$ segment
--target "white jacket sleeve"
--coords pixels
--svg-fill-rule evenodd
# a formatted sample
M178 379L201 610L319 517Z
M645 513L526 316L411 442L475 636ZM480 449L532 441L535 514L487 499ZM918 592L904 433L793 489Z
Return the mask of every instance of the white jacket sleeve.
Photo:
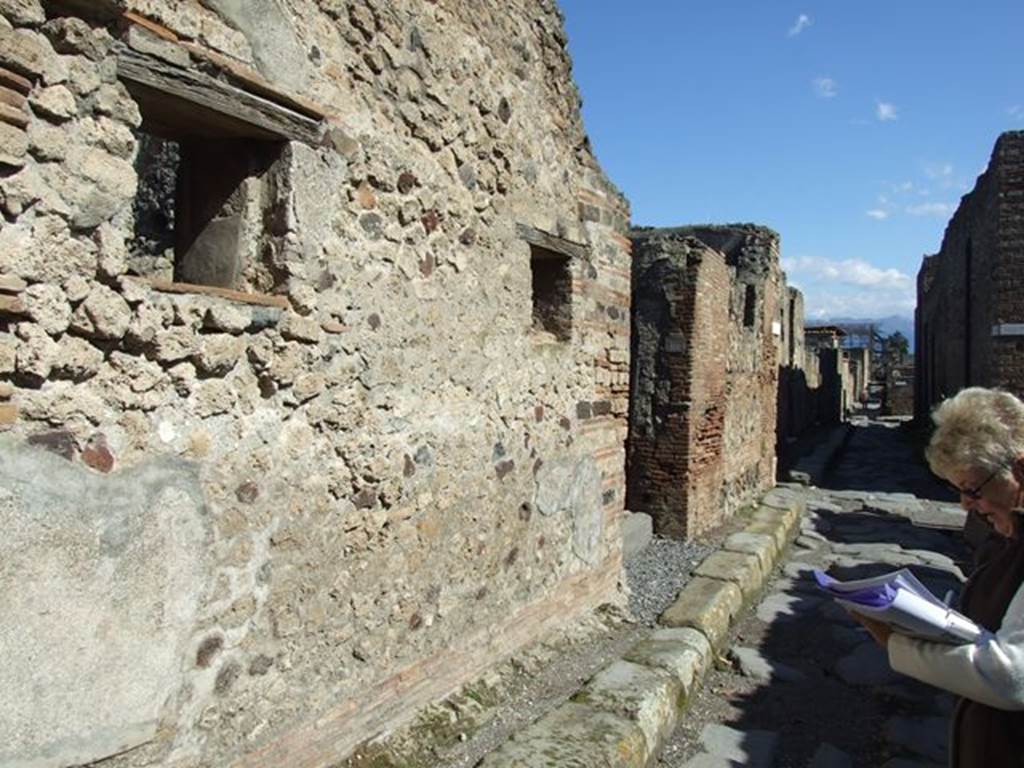
M888 653L891 666L897 671L958 695L999 709L1010 710L1024 710L1024 585L1014 595L1008 607L1000 630L994 634L989 633L974 643L955 646L919 640L893 633L888 641Z

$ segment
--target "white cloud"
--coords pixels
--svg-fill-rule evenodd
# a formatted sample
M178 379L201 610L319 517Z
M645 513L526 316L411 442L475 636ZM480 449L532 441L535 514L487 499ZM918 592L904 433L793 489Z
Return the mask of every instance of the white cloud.
M813 23L810 17L806 14L800 14L792 27L788 31L788 37L794 37L798 35Z
M864 291L853 293L846 293L830 291L805 292L805 316L810 319L823 320L832 317L851 317L872 318L885 317L891 315L912 316L916 303L916 297L912 292L897 296L881 293Z
M953 167L951 163L947 162L941 162L939 163L926 163L924 169L925 175L930 179L936 180L947 179L953 175Z
M951 216L955 211L957 206L949 203L929 202L906 207L906 212L911 215L918 216L937 216L947 218Z
M879 268L861 259L832 260L815 256L802 256L783 260L783 267L786 272L796 275L804 275L811 280L833 282L837 284L888 289L904 289L913 284L912 277L894 268Z
M878 220L883 220L887 219L890 215L888 211L881 209L873 209L866 211L866 215L871 218Z
M876 116L878 120L883 122L890 121L894 121L898 119L897 111L896 107L892 103L879 101L876 106Z
M835 80L829 77L819 77L814 79L812 83L816 95L822 98L834 98L837 94L837 84Z
M916 299L916 283L914 278L898 269L879 267L859 258L838 260L814 256L801 256L782 260L789 284L800 288L805 297L806 317L813 318L844 316L851 317L880 317L894 314L905 315L912 314Z

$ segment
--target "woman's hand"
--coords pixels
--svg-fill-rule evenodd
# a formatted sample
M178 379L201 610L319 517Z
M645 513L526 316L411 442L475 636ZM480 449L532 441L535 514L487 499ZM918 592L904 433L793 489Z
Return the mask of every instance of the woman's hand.
M892 629L887 624L867 617L862 614L852 611L848 611L853 618L864 626L874 639L883 649L887 649L888 641L892 633Z

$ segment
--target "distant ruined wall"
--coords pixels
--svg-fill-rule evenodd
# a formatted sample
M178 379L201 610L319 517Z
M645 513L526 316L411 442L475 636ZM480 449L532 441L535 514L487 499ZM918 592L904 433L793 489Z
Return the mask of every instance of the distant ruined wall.
M916 415L924 418L937 403L968 385L999 386L1024 395L1024 366L1020 347L1024 338L1024 300L1021 295L1019 275L1024 268L1024 131L1003 133L997 141L987 169L979 178L974 189L963 197L945 232L939 253L925 257L918 275L918 300L916 316L915 363Z
M804 331L805 315L803 294L797 288L787 287L783 306L779 372L777 420L777 439L778 453L781 460L785 452L783 447L819 423L820 375L820 362L816 353L809 355L807 350Z
M584 134L559 11L551 0L515 1L125 0L0 1L0 512L6 536L0 546L0 764L36 765L309 767L331 764L545 632L619 593L629 355L630 248L627 203L601 173Z
M668 229L634 230L633 339L627 506L632 510L650 512L660 533L685 538L697 536L722 522L774 481L777 393L782 301L786 291L778 264L778 236L769 230L747 224L728 227L687 227Z

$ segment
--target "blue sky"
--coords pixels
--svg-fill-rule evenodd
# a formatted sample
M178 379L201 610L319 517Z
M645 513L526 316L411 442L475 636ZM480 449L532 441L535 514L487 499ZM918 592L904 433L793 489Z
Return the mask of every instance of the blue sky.
M923 254L937 252L947 220L986 166L996 139L1003 130L1024 129L1024 0L885 0L791 2L743 0L561 0L587 130L604 169L631 200L634 224L662 226L695 223L752 222L769 226L781 233L783 262L790 283L804 290L808 319L912 315L916 275Z

